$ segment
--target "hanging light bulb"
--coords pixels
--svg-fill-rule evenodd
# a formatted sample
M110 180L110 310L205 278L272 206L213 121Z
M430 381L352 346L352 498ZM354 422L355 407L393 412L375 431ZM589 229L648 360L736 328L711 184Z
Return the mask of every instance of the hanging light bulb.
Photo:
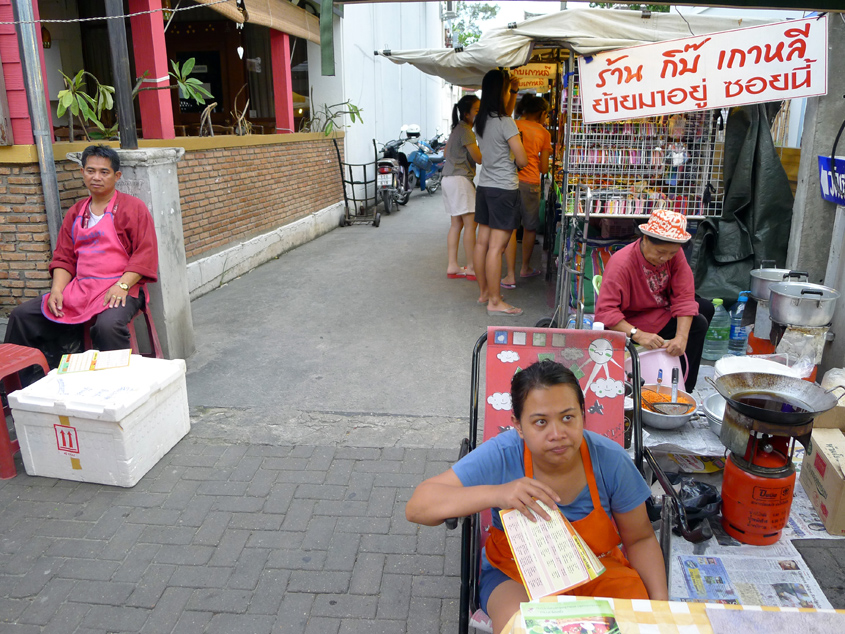
M52 40L51 35L49 31L43 24L41 28L42 41L44 49L50 49L52 45Z
M237 48L237 52L240 59L243 59L244 52L244 48L243 47L239 45Z

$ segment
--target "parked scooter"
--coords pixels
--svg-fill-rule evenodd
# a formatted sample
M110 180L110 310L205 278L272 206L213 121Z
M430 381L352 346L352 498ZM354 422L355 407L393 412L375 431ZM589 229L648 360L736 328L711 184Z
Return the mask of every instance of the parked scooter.
M400 139L390 141L384 144L383 156L385 160L391 160L396 162L396 185L395 202L401 205L406 205L410 197L411 189L408 180L410 162L407 155L403 150L406 140L400 137Z
M386 156L386 152L382 152L382 156L377 157L377 180L376 184L378 196L383 200L385 214L390 215L396 204L400 185L405 179L406 170L402 167L397 159ZM374 226L378 226L378 222L374 222Z
M418 187L432 195L439 190L442 180L442 172L445 160L443 152L435 152L427 142L419 138L420 134L419 125L407 126L408 140L418 148L408 156L410 162L409 183L411 189Z
M442 132L438 132L435 136L431 138L428 142L429 147L435 152L443 152L445 148L446 144L448 140L448 135Z

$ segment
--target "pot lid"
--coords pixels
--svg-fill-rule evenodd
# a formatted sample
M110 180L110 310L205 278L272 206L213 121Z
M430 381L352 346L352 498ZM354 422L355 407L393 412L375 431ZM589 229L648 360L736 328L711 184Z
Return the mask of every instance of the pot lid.
M751 276L768 281L782 281L787 274L791 271L790 269L768 268L759 268L751 271Z
M822 300L835 300L839 298L840 294L837 290L822 285L805 282L780 282L770 286L771 294L776 294L795 299Z

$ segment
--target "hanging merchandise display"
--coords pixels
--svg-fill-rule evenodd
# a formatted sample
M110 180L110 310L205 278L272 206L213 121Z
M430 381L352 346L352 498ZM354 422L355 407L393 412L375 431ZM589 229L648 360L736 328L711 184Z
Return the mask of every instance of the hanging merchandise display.
M589 297L589 273L584 266L588 254L604 246L591 225L597 221L605 238L612 231L624 239L623 244L633 240L637 222L647 218L655 208L662 207L682 214L688 218L718 216L722 207L723 113L719 110L706 110L592 124L585 122L578 70L573 56L567 56L558 98L559 108L553 179L561 194L561 213L560 234L567 237L559 272L558 301L559 323L566 323L569 311L576 314L575 323L581 323L581 315L593 309Z

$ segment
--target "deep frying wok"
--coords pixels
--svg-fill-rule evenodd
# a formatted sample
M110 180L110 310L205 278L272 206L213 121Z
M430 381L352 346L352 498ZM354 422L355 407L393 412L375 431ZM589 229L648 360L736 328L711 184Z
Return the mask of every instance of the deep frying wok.
M789 425L800 425L806 423L822 413L834 407L839 399L830 392L834 389L826 391L816 384L793 377L765 373L745 372L725 375L714 380L709 377L707 379L735 410L754 419L771 423ZM738 401L736 397L747 395L752 392L771 394L807 411L774 411L757 407Z

